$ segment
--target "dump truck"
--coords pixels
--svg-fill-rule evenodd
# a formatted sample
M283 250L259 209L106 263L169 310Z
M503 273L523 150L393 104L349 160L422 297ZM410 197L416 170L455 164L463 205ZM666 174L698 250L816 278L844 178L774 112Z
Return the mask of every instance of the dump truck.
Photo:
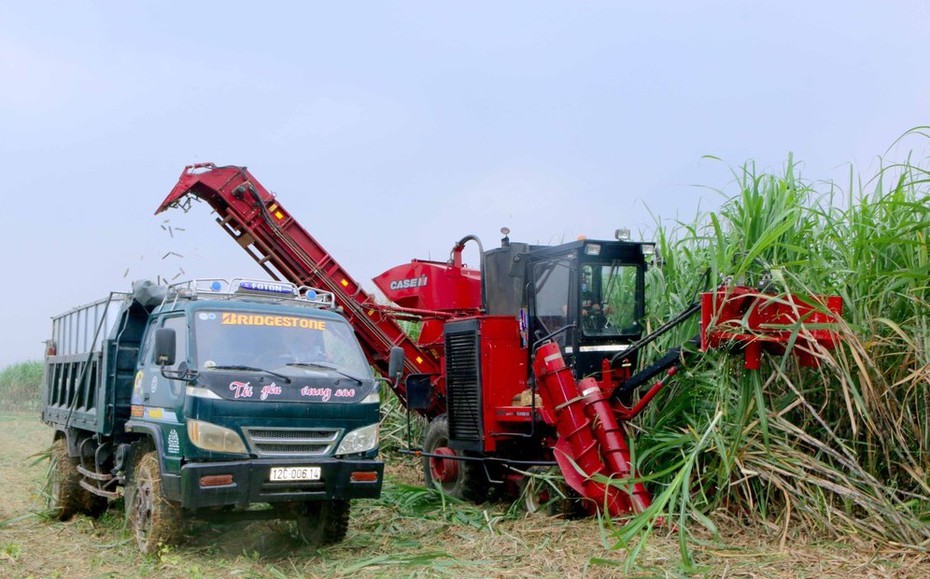
M217 213L217 222L272 278L329 290L356 332L370 364L396 379L390 384L405 408L429 421L422 444L411 441L408 451L422 458L425 483L458 498L480 502L491 493L525 497L530 510L543 507L556 514L606 512L615 517L642 512L652 504L649 490L637 479L627 439L627 426L676 375L687 359L716 348L743 355L747 371L758 369L763 352L796 355L801 365L817 365L817 352L835 347L839 337L831 328L842 313L842 300L836 296L778 295L759 287L729 284L707 288L690 306L650 333L645 326L645 276L656 255L655 243L632 241L627 230L617 229L613 239L582 239L551 246L512 241L505 227L499 247L487 248L471 233L454 242L446 261L415 259L387 270L372 280L386 300L366 291L246 167L202 163L187 166L156 212L189 208L193 201L204 201ZM700 313L700 333L647 365L641 354L660 337ZM554 494L544 485L533 486L538 469L560 472L566 483ZM463 250L469 243L479 247L480 262L476 268L463 263ZM420 331L414 338L403 331L403 320L416 320Z
M380 497L384 463L378 458L380 378L374 376L352 328L338 312L332 293L287 282L239 278L195 280L169 285L137 281L128 292L111 292L107 297L54 317L46 350L42 420L54 429L49 503L62 521L80 512L97 517L116 499L123 498L134 540L144 554L180 540L185 520L294 519L299 536L314 546L341 541L347 533L350 500Z

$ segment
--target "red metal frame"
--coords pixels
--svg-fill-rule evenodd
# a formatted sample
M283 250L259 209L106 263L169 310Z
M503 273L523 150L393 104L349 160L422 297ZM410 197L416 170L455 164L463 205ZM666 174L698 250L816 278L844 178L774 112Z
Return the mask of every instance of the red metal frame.
M803 366L817 366L817 359L812 353L816 344L826 349L833 349L840 339L831 326L837 323L842 312L842 299L837 296L816 296L802 297L795 295L772 296L747 287L724 287L701 295L701 351L735 345L744 349L745 367L750 370L759 370L763 351L782 355L792 340L800 347L793 350Z
M219 215L218 222L259 264L274 279L284 279L300 286L312 286L332 292L347 319L356 331L369 362L386 375L390 349L397 345L405 350L405 372L441 376L441 353L423 348L412 340L397 323L389 309L377 303L342 267L283 207L244 167L231 166L219 167L210 162L187 166L175 186L159 207L155 214L182 203L186 196L197 197L208 203ZM444 412L443 399L437 398L426 413L432 417ZM394 387L399 397L406 402L405 386L401 379Z

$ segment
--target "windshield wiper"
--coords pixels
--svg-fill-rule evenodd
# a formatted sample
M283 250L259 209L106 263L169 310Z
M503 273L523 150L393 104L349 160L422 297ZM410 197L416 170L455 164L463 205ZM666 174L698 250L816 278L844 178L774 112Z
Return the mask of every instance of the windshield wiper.
M280 379L286 383L291 383L291 379L283 374L260 368L244 365L215 365L209 369L222 370L232 370L247 371L263 373L273 376Z
M352 380L361 385L363 382L360 378L353 376L338 369L335 365L319 362L293 362L285 364L288 366L303 367L317 367L327 369Z

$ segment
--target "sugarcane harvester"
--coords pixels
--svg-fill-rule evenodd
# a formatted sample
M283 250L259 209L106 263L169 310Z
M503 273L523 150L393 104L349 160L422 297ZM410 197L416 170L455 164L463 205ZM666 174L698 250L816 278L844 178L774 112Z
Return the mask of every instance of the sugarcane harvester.
M655 244L618 240L580 240L549 247L510 241L506 228L500 247L485 250L476 236L465 236L453 245L448 261L414 260L386 271L372 280L390 303L382 303L364 289L245 168L204 163L188 166L157 212L173 207L189 208L194 197L213 207L219 224L273 278L332 292L339 307L356 332L370 363L384 374L401 377L390 384L406 408L430 420L422 446L414 451L423 458L425 482L459 498L481 502L492 488L513 492L537 469L558 466L569 489L589 513L598 508L614 516L644 511L652 502L648 490L636 480L624 425L643 410L681 366L686 354L722 347L743 353L747 369L758 369L762 351L799 353L801 364L816 365L815 350L834 347L837 335L829 327L841 313L842 303L838 297L772 296L744 286L723 286L700 295L700 299L654 333L644 335L645 275ZM689 347L676 348L646 368L639 369L639 356L648 343L700 312L700 333ZM469 268L462 259L468 243L479 246L480 268ZM399 320L419 320L420 334L414 340L402 329Z

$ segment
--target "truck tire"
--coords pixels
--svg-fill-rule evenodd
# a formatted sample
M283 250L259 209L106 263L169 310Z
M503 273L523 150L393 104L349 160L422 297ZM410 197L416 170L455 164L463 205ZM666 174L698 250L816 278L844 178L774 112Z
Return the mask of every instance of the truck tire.
M66 521L82 510L82 493L87 493L79 484L81 477L75 467L75 463L68 454L67 439L59 438L52 443L50 460L49 479L48 508L59 521Z
M179 541L182 529L182 520L180 506L164 498L162 487L162 481L158 458L154 450L142 455L135 463L126 504L130 526L139 550L146 555L155 553L161 545L170 545Z
M423 456L422 461L425 483L430 488L438 487L443 493L458 499L480 504L487 498L489 483L483 465L475 461L454 459L460 454L448 447L449 441L449 429L447 415L443 414L433 419L429 424L423 446L424 453L445 455L449 458Z
M103 497L94 494L81 487L79 488L80 512L94 518L99 518L107 509L109 504L107 499Z
M306 503L296 520L298 535L306 544L312 547L334 544L343 541L347 532L349 520L350 504L349 500L331 500L329 501L317 501Z

